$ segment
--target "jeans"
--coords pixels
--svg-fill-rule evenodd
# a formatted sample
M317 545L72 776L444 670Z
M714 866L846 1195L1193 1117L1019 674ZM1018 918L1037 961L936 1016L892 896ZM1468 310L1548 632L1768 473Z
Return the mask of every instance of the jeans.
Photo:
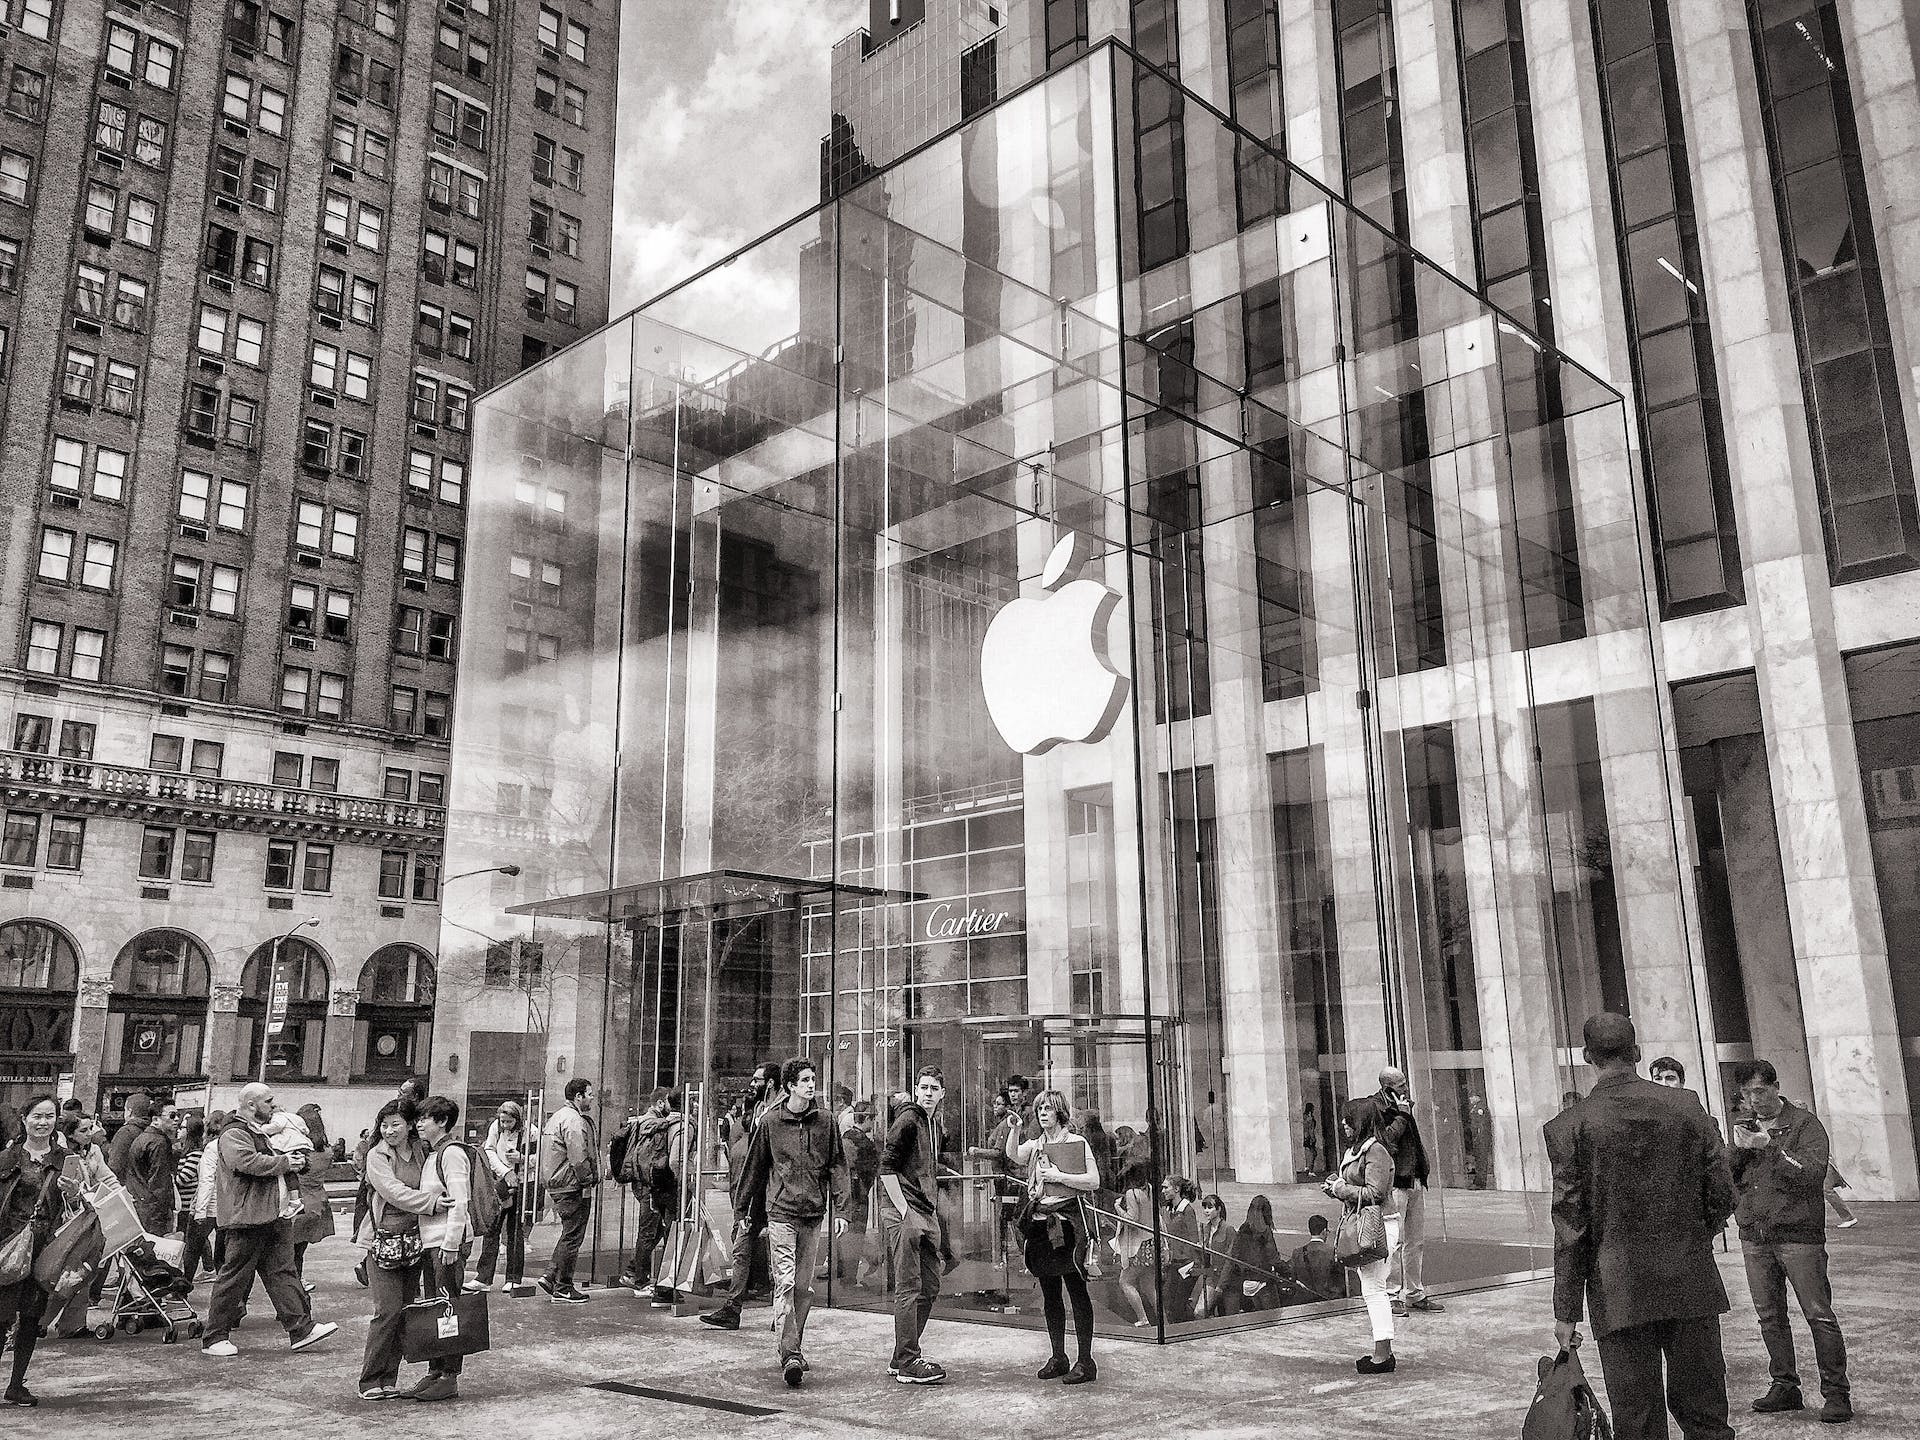
M750 1288L756 1244L763 1231L742 1211L736 1221L732 1235L731 1254L732 1265L726 1302L737 1310L742 1305Z
M524 1279L525 1265L524 1221L522 1210L524 1199L522 1186L511 1186L494 1224L483 1239L478 1261L477 1278L483 1284L491 1285L494 1280L504 1230L507 1252L505 1280L510 1284L518 1284Z
M1400 1247L1401 1220L1397 1214L1386 1213L1384 1222L1389 1253L1387 1258L1352 1268L1360 1281L1360 1290L1368 1316L1373 1340L1391 1342L1395 1337L1390 1278L1393 1256Z
M1827 1399L1850 1396L1845 1343L1833 1311L1825 1243L1743 1243L1745 1270L1768 1356L1772 1381L1799 1388L1794 1341L1788 1317L1787 1289L1790 1284L1812 1337L1821 1389Z
M1655 1321L1615 1331L1597 1341L1616 1440L1668 1440L1667 1411L1671 1412L1686 1440L1734 1440L1735 1432L1729 1425L1725 1366L1718 1315L1694 1319Z
M186 1229L182 1267L185 1278L190 1283L194 1281L207 1254L209 1245L215 1229L215 1221L210 1218L192 1220Z
M891 1363L902 1368L921 1357L920 1341L940 1290L943 1268L941 1253L941 1229L936 1219L915 1211L905 1218L889 1211L883 1213L883 1228L894 1269L895 1346Z
M678 1191L676 1187L656 1189L635 1182L631 1187L636 1204L638 1220L635 1243L629 1272L643 1285L653 1278L652 1254L667 1227L677 1219Z
M1425 1298L1427 1294L1423 1279L1424 1232L1427 1191L1424 1184L1417 1182L1409 1189L1394 1189L1392 1211L1399 1216L1399 1236L1389 1257L1391 1276L1389 1290L1392 1300L1405 1302Z
M214 1284L204 1338L207 1345L227 1339L234 1324L241 1318L256 1275L264 1285L280 1324L295 1340L312 1327L309 1299L296 1273L291 1220L278 1220L269 1224L231 1227L221 1230L224 1252Z
M818 1262L823 1219L805 1221L769 1220L768 1235L773 1286L773 1324L777 1333L776 1346L780 1359L801 1353L805 1325L812 1304L814 1277Z
M461 1290L463 1268L457 1253L449 1263L440 1259L446 1252L428 1249L417 1263L402 1270L390 1270L368 1263L369 1290L375 1308L368 1329L359 1386L362 1391L395 1385L402 1361L401 1342L405 1308L424 1292L457 1295ZM429 1375L456 1376L461 1373L463 1357L455 1356L427 1361Z
M589 1191L553 1194L552 1203L561 1225L561 1231L552 1254L547 1274L557 1288L569 1288L575 1284L575 1270L579 1253L587 1232L592 1212L593 1198Z

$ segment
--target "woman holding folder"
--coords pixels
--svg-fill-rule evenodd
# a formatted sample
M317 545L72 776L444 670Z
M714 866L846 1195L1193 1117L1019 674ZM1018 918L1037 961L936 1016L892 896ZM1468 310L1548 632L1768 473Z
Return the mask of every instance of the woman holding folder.
M1032 1106L1039 1135L1022 1140L1023 1121L1012 1111L1005 1152L1015 1167L1029 1167L1028 1199L1020 1219L1024 1261L1041 1286L1052 1356L1037 1376L1043 1380L1062 1378L1068 1385L1090 1383L1098 1376L1091 1352L1094 1317L1086 1276L1090 1229L1082 1198L1100 1188L1101 1178L1089 1144L1072 1129L1070 1106L1060 1090L1043 1090ZM1072 1305L1078 1359L1069 1367L1065 1347L1066 1301Z

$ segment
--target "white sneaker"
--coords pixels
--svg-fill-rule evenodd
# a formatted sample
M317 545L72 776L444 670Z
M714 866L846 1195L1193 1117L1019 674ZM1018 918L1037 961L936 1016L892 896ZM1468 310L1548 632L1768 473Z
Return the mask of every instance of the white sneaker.
M488 1293L494 1288L492 1284L474 1279L465 1282L462 1288L464 1293Z
M203 1355L220 1358L234 1358L240 1353L235 1345L228 1340L221 1340L203 1346Z
M333 1334L338 1328L337 1324L330 1322L315 1323L306 1335L290 1342L290 1349L297 1351L310 1347L323 1341Z

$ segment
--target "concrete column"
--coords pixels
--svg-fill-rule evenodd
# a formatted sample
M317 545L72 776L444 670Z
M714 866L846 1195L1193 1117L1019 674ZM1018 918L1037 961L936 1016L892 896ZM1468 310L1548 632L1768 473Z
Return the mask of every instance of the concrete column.
M1286 110L1285 153L1291 163L1332 190L1341 191L1341 135L1331 6L1324 0L1279 0L1280 45L1283 101Z
M1451 0L1393 0L1397 108L1403 153L1411 242L1425 257L1471 286L1476 276L1474 237L1463 137L1464 129Z
M1886 944L1826 568L1794 338L1792 334L1744 6L1739 0L1672 7L1677 65L1691 124L1707 292L1718 299L1715 321L1754 654L1814 1085L1813 1101L1833 1136L1836 1161L1864 1198L1911 1198L1920 1192Z

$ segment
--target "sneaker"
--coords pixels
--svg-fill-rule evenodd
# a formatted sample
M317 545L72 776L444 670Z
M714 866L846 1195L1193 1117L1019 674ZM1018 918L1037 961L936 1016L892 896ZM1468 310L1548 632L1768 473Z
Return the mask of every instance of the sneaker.
M784 1360L782 1369L784 1381L789 1388L799 1388L803 1382L805 1367L801 1357L797 1355L791 1355Z
M1818 1417L1825 1423L1848 1423L1854 1417L1849 1395L1841 1395L1827 1398Z
M235 1358L240 1353L235 1345L230 1341L225 1339L208 1343L203 1345L203 1355L218 1358Z
M610 1288L621 1288L636 1290L642 1288L644 1283L630 1272L625 1272L613 1279L610 1283Z
M425 1403L456 1399L458 1395L457 1379L451 1374L430 1375L408 1392L406 1398Z
M700 1323L715 1329L730 1330L738 1330L740 1323L740 1309L728 1302L713 1311L704 1313L699 1316Z
M485 1282L476 1279L466 1281L462 1288L464 1293L489 1293L494 1287L491 1282Z
M338 1325L332 1322L313 1323L306 1332L291 1338L290 1349L297 1351L305 1349L322 1342L336 1332Z
M316 1287L315 1282L303 1282L304 1292L310 1295L315 1293Z
M365 1289L370 1285L364 1258L353 1267L353 1274L358 1284Z
M38 1399L22 1384L13 1384L4 1391L4 1404L25 1408L37 1407Z
M1443 1312L1446 1308L1441 1302L1430 1296L1423 1295L1415 1298L1409 1302L1409 1307L1413 1310L1431 1313Z
M545 1292L550 1296L557 1296L558 1292L554 1276L546 1275L539 1278L536 1283L539 1289Z
M1391 1302L1392 1314L1397 1317L1406 1317L1409 1313L1408 1305L1403 1299L1395 1299Z
M1775 1380L1764 1395L1751 1401L1751 1410L1761 1413L1777 1413L1803 1410L1804 1406L1801 1392L1797 1387Z
M943 1382L946 1377L944 1370L937 1365L923 1359L915 1359L900 1367L893 1374L897 1382L908 1384L935 1384Z
M1098 1370L1094 1361L1089 1358L1076 1362L1066 1376L1063 1383L1067 1385L1075 1385L1091 1383L1097 1379Z
M677 1303L677 1293L671 1289L659 1286L653 1286L648 1297L650 1305L655 1308L667 1307Z
M365 1401L381 1401L401 1398L404 1392L394 1386L377 1386L364 1389L359 1392L359 1398Z
M1854 1215L1837 1222L1837 1228L1842 1229L1849 1229L1859 1224L1859 1217Z
M587 1304L589 1297L575 1286L569 1286L563 1289L550 1289L549 1294L552 1303L561 1303L577 1305Z

